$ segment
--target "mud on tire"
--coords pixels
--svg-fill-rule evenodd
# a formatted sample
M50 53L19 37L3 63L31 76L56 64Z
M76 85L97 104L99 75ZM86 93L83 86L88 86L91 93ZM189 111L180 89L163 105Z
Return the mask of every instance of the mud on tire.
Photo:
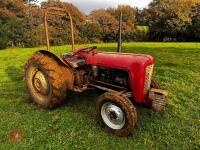
M131 102L127 97L122 94L114 92L107 92L98 98L96 105L96 117L99 122L102 126L106 128L106 130L119 136L123 136L122 137L130 135L132 133L137 121L137 113L135 108ZM117 125L116 128L115 129L115 124L113 127L107 123L106 123L105 119L103 119L105 115L102 115L103 111L102 110L107 104L109 105L110 103L110 106L108 106L108 111L112 112L112 110L116 109L116 113L121 112L119 111L123 112L124 119L124 121L122 121L122 125L120 122L118 127ZM123 116L119 114L117 118L119 118ZM118 121L120 121L119 119ZM117 124L117 122L115 123ZM111 108L112 107L114 108Z
M52 58L41 53L37 52L28 61L25 67L25 83L28 91L30 95L32 101L40 107L45 108L50 108L48 109L54 108L62 104L63 101L66 96L66 90L70 88L72 80L72 75L69 69L60 65Z

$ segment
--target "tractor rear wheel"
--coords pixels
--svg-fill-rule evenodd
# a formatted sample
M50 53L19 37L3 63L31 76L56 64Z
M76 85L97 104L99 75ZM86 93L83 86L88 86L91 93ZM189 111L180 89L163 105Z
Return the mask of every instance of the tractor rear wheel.
M137 113L135 108L131 102L127 97L122 94L115 92L107 92L98 98L96 106L96 116L101 125L107 129L110 132L122 137L130 135L132 133L137 121Z
M69 82L68 81L72 80L72 76L70 70L64 67L59 65L54 59L41 53L35 53L32 58L29 59L25 67L25 83L29 93L32 101L40 107L45 108L50 108L48 109L54 108L60 105L63 101L66 96L66 91L68 87Z

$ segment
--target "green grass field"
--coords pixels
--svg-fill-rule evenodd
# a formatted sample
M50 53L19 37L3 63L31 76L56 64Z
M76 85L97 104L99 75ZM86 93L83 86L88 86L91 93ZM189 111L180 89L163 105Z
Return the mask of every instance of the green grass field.
M140 106L136 106L139 114L139 120L132 136L125 138L117 137L104 131L95 119L95 101L98 95L92 91L80 94L74 94L68 93L68 103L57 109L51 111L40 109L31 104L27 103L28 96L23 83L23 68L26 61L34 51L45 48L15 48L0 51L0 149L4 150L9 149L93 149L123 149L125 150L130 149L135 150L142 149L171 149L178 149L182 150L187 149L200 149L200 43L130 43L123 46L126 52L137 53L143 53L150 54L156 58L156 67L157 73L156 78L164 88L168 90L169 94L169 98L165 110L160 113L156 113L146 108ZM23 134L23 141L20 143L15 143L11 144L9 139L11 130L20 130ZM100 50L115 51L117 44L97 44ZM60 46L51 48L59 55L71 47Z

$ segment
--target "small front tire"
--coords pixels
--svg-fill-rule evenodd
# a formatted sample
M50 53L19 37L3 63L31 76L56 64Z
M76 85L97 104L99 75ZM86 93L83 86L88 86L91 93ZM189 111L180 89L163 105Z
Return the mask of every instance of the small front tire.
M135 108L131 102L127 97L120 93L114 92L107 92L98 98L96 106L96 116L100 124L104 127L110 132L116 134L116 135L124 137L129 135L132 134L132 133L137 121L137 113Z

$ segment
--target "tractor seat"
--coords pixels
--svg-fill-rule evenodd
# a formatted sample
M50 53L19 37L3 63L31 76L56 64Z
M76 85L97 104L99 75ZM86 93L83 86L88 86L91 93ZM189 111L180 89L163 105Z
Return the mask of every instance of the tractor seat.
M74 68L76 68L81 67L86 65L86 63L85 59L80 58L76 58L74 59L70 59L69 58L68 63L70 63L70 65Z
M68 54L63 54L61 57L64 61L68 63L71 67L76 68L86 65L86 60L82 58L77 58L69 59L71 55L72 57L73 53L66 53Z

